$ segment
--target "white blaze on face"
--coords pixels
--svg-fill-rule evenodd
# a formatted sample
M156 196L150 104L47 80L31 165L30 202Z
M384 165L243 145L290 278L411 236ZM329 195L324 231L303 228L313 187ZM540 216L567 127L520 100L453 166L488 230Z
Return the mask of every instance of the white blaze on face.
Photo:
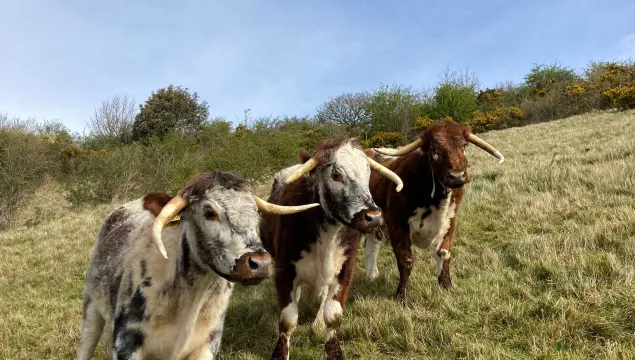
M332 164L328 168L322 179L321 183L325 184L333 200L337 202L339 211L339 216L349 222L355 214L367 208L373 204L369 188L371 170L365 155L363 151L358 148L353 147L349 141L335 151ZM334 181L333 177L338 173L343 177L343 182Z
M333 158L335 163L346 175L346 177L368 188L368 184L371 172L365 153L358 148L354 148L350 143L346 143L337 150L335 152Z

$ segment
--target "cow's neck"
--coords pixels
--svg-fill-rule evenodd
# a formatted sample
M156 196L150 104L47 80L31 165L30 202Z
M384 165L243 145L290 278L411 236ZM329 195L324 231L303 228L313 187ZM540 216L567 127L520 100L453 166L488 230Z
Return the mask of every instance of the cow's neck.
M196 234L185 227L181 235L181 240L179 256L175 263L175 286L179 288L180 293L195 303L202 298L206 296L210 289L225 286L228 281L217 274L207 265L201 261L195 248L191 240Z
M415 186L404 186L404 196L412 199L420 206L432 204L438 206L441 201L449 196L449 189L445 187L440 178L434 174L433 165L432 160L428 154L419 150L410 154L403 156L395 161L403 161L403 165L397 168L403 169L401 174L397 173L400 177L408 179L410 184Z
M201 309L210 299L210 294L219 297L230 297L233 288L228 281L221 277L200 261L189 240L194 234L190 234L186 226L181 235L181 243L178 259L175 263L175 277L173 295L177 298L175 311L181 314L175 318L179 319L178 323L173 325L183 329L175 341L172 358L176 358L185 346L197 321ZM215 309L222 312L226 309Z

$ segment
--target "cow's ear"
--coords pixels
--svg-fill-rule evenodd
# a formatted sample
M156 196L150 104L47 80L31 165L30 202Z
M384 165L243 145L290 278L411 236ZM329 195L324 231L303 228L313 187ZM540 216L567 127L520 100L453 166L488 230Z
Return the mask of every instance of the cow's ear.
M160 213L162 209L173 197L163 192L153 192L145 195L143 199L143 205L144 209L149 211L156 217Z
M303 148L299 150L299 155L300 163L304 164L305 163L311 158L311 154L305 149Z
M463 125L463 135L465 139L469 139L468 138L472 132L472 130L470 126L468 125Z

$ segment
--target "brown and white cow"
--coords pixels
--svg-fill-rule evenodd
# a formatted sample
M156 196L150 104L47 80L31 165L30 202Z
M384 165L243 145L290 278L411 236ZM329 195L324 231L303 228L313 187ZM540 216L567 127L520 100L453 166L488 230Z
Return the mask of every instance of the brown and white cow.
M268 201L275 204L290 206L307 202L319 202L321 206L304 212L286 216L264 215L261 224L261 238L265 247L275 258L275 282L280 313L278 342L272 354L272 359L289 359L290 337L298 322L298 304L301 294L318 296L321 306L313 326L320 328L326 326L326 343L325 350L327 359L342 359L338 336L338 330L347 294L353 275L356 253L360 238L355 231L367 232L383 224L382 212L373 201L368 186L372 168L397 184L397 191L401 190L402 184L398 176L366 156L356 140L334 139L325 142L311 155L304 150L299 151L302 165L295 165L276 173L272 192Z
M452 121L436 121L413 142L399 149L367 149L366 153L380 163L395 172L404 182L404 191L399 193L392 191L390 184L381 177L374 174L371 176L370 187L374 202L384 210L385 226L371 234L366 234L365 249L366 275L371 279L378 277L377 258L379 247L386 237L390 240L397 262L400 278L395 298L400 301L405 301L408 289L408 283L413 265L411 246L414 245L423 249L433 245L433 254L438 266L438 283L447 290L451 289L450 264L450 254L457 225L457 214L464 191L463 186L470 181L467 170L468 162L464 151L468 143L472 143L499 159L499 164L504 161L503 155L493 147L472 133L470 127L460 125Z
M272 274L271 257L263 248L257 233L259 217L258 211L272 214L289 214L307 210L320 204L287 207L270 204L253 195L248 182L229 173L211 172L194 176L175 197L162 193L152 193L122 205L109 214L101 227L87 275L84 298L83 321L77 351L77 359L86 360L91 358L104 328L107 346L115 360L139 360L149 357L156 359L214 359L219 349L226 309L235 283L254 286ZM179 213L180 220L171 222Z

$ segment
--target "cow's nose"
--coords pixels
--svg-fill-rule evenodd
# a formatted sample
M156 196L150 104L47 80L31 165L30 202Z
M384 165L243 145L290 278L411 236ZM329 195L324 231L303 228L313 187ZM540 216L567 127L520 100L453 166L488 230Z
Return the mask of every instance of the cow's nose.
M234 281L240 282L246 285L256 284L265 279L271 276L273 271L272 266L273 261L270 254L263 250L264 251L251 252L244 254L236 261L236 265L233 270L231 276Z
M449 174L450 180L455 181L462 181L465 176L465 171L459 171L455 172L452 172Z
M449 180L453 183L459 183L464 181L465 177L465 171L461 171L459 172L449 172L448 175Z
M369 227L377 227L383 225L383 220L382 211L378 209L370 209L366 211L365 212L364 217L367 222Z
M252 272L252 276L258 277L263 276L267 277L270 276L272 259L268 252L258 252L251 254L248 258L248 265Z

